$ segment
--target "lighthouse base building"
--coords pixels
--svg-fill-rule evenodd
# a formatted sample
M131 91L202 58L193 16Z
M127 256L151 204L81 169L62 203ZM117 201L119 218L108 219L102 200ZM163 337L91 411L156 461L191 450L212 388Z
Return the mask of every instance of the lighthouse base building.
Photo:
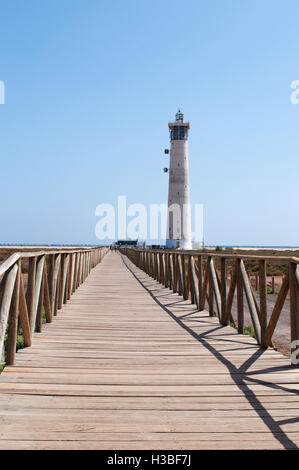
M166 248L175 249L181 249L188 250L192 249L191 234L191 215L190 198L189 177L188 154L188 130L191 128L189 122L184 122L184 115L179 110L175 117L175 121L168 124L170 132L170 140L171 144L170 151L169 180L168 203L168 214L167 233Z

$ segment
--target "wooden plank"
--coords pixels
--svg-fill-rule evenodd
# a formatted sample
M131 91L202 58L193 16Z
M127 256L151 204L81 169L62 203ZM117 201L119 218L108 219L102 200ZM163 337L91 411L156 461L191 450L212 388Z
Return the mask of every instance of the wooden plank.
M125 257L111 252L90 274L53 321L43 326L43 334L34 334L32 347L17 352L15 366L5 368L0 377L0 403L1 415L0 448L67 448L70 444L74 449L89 448L165 448L165 442L178 449L244 448L244 441L251 449L292 448L299 445L299 426L296 418L299 409L298 378L297 369L290 367L290 360L272 349L260 351L253 338L237 334L233 328L221 326L217 318L204 311L199 311L188 301L153 280ZM139 256L132 256L133 260L144 269L146 264ZM84 275L89 272L90 260L86 260ZM192 287L194 281L191 261L190 270Z

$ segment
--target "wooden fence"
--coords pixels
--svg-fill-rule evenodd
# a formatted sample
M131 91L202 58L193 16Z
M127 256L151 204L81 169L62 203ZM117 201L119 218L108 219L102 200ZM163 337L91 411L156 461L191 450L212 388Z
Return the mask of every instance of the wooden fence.
M244 293L246 299L253 326L258 344L266 348L272 345L272 337L288 294L290 298L290 310L291 342L299 339L299 258L268 256L270 257L220 254L215 253L141 249L124 247L120 250L137 266L166 287L188 299L201 311L205 309L206 300L211 317L217 315L220 323L225 326L231 323L237 324L238 333L244 333ZM288 266L272 312L268 312L267 305L267 285L266 281L267 269L267 261L280 262ZM258 262L258 300L254 292L245 267L247 262ZM232 306L236 290L237 317L235 322L232 316ZM227 269L229 264L230 270L230 282L228 283Z
M83 249L60 249L55 251L21 252L16 253L9 257L0 267L0 358L5 360L6 364L13 365L15 361L17 336L21 328L25 346L31 346L33 333L42 331L43 315L46 322L52 322L53 318L57 313L86 278L92 269L102 260L108 249L104 247ZM24 273L27 269L27 287L25 295L24 282Z

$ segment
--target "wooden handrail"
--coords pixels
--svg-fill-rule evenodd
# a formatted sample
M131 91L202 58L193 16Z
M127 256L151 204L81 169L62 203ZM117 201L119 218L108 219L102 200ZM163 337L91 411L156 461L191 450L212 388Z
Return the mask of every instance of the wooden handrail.
M0 361L10 365L15 363L16 346L18 330L22 329L25 346L31 346L34 332L42 332L43 314L45 312L45 322L50 323L57 312L70 298L75 291L84 281L94 267L101 262L108 250L108 247L97 247L93 248L85 247L83 248L65 248L26 252L21 251L13 254L4 262L0 266L0 314ZM28 259L28 276L27 289L25 294L22 272L22 263L24 259Z
M246 299L257 342L261 347L268 348L272 343L272 338L288 294L290 298L290 336L292 342L299 339L299 258L288 256L267 256L196 251L142 249L134 247L121 247L120 251L124 254L137 266L159 282L197 305L198 310L204 310L207 301L210 316L217 316L221 325L227 325L231 322L237 325L239 333L243 333L244 325L244 302ZM268 321L266 270L267 261L278 261L284 263L288 268L274 306ZM259 295L257 300L249 278L244 261L253 261L258 261L258 272L256 280L256 289ZM228 288L227 277L227 261L232 261L231 279ZM237 319L233 319L231 312L233 303L236 296ZM220 267L218 272L214 263L218 258ZM167 271L167 276L159 274Z

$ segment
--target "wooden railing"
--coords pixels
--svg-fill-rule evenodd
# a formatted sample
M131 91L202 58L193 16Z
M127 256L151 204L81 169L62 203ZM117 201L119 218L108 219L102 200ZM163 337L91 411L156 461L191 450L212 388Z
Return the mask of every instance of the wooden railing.
M120 250L137 266L166 287L188 299L201 311L205 309L205 305L207 300L210 317L217 315L221 325L236 324L239 334L244 332L244 292L256 338L259 345L266 348L272 344L272 337L288 294L290 298L290 314L291 342L299 339L299 259L292 257L235 255L201 252L189 252L169 250L155 250L124 247ZM267 262L279 262L285 265L285 273L281 287L276 298L273 310L268 315L267 306ZM245 265L254 262L258 264L258 300L253 289ZM236 290L236 301L237 317L235 321L232 315L232 307ZM230 282L228 282L228 265L230 270Z
M17 337L20 330L23 336L25 346L31 346L33 333L42 331L43 318L49 324L57 313L86 278L92 269L102 260L108 249L104 247L96 247L98 248L70 249L65 248L54 251L18 252L9 257L0 267L0 361L10 365L15 363ZM25 295L24 282L24 271L27 271L27 287Z

